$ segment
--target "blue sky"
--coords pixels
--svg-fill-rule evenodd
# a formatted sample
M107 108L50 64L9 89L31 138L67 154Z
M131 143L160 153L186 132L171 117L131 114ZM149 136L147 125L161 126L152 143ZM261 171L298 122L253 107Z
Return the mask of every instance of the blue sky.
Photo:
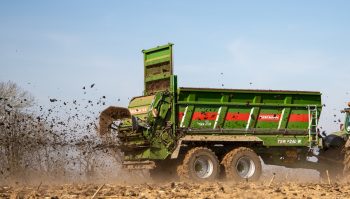
M349 74L350 64L350 1L344 1L121 1L1 1L0 6L0 81L11 80L33 93L39 104L49 104L48 98L70 99L86 97L81 88L94 83L97 85L86 94L93 99L103 95L107 96L108 103L126 107L130 97L141 95L143 87L143 67L141 50L170 42L174 43L174 62L175 72L178 76L180 86L203 87L215 87L234 88L269 89L314 90L323 92L323 101L326 105L322 114L321 124L330 131L338 129L338 123L333 123L334 119L339 119L339 112L350 99Z

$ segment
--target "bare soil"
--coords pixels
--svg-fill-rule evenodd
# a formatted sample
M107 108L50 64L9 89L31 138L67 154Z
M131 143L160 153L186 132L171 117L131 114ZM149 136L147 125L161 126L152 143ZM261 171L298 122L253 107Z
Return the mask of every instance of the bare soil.
M163 184L150 184L146 183L142 184L127 185L119 184L105 184L95 196L95 198L253 198L305 198L309 199L314 198L349 198L350 194L350 184L339 184L335 183L330 185L326 184L322 184L308 183L304 184L296 183L273 183L269 186L263 182L255 183L240 183L218 182L199 184L184 182L171 182ZM0 198L91 198L102 185L80 184L69 184L65 185L54 185L26 186L0 187Z

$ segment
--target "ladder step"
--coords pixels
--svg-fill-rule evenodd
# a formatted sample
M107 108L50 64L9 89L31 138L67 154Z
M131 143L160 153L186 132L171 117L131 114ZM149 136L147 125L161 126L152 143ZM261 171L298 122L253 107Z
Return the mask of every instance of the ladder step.
M310 147L311 147L318 142L318 135L316 131L318 124L318 113L317 106L315 105L309 105L308 107L307 105L309 116L309 129L308 127L309 135Z

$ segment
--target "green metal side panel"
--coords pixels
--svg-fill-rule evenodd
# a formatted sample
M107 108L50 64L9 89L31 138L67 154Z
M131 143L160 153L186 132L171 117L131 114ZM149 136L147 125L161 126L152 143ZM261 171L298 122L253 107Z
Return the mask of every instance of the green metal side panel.
M282 135L288 131L299 135L308 136L309 118L308 106L316 106L318 111L318 120L322 109L321 98L321 92L293 91L261 90L218 89L180 88L178 90L178 102L177 100L179 122L178 127L189 133L198 134L214 134L218 133L225 134L247 134L264 135L277 134ZM277 138L273 137L273 139L267 139L266 143L272 144L267 140L274 140L273 143L277 143ZM304 137L299 144L304 145ZM265 140L263 136L261 140ZM317 133L314 130L313 134Z
M173 73L173 69L172 48L173 44L169 43L169 44L157 47L142 51L144 55L144 94L147 95L154 94L159 91L163 91L168 90L169 92L170 86L170 78Z

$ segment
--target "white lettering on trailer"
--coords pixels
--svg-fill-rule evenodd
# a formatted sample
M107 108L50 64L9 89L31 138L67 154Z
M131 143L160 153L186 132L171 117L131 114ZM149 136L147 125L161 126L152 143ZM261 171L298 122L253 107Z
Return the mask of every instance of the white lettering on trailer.
M298 139L278 139L277 142L279 144L301 144L302 140Z
M145 107L134 108L130 108L129 111L131 114L132 115L138 114L142 114L147 113L148 109L148 106L143 106Z
M212 122L207 120L203 121L205 122L198 122L196 123L200 126L211 126L212 124Z
M279 120L279 116L275 114L274 115L268 114L262 115L264 114L260 114L259 117L259 119L264 120Z

